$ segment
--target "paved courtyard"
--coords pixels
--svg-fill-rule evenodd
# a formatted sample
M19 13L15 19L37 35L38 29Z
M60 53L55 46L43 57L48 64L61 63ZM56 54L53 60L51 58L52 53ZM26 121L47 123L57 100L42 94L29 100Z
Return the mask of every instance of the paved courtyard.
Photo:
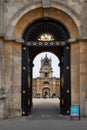
M28 117L31 117L33 119L56 119L59 115L60 111L59 108L60 110L59 103L59 99L57 98L34 98L33 101L33 107L31 115Z
M13 119L9 119L2 121L0 121L0 130L59 130L57 129L62 130L78 130L76 129L83 130L87 130L87 119L82 118L80 121L78 119L70 120L70 117L68 116L64 116L60 115L59 110L59 100L55 98L56 99L33 99L33 104L34 104L32 112L30 116L26 117L22 117Z

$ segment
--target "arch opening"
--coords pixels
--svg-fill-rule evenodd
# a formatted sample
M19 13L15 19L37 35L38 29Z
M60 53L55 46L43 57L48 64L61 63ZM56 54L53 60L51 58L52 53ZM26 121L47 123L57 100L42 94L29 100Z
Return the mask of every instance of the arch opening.
M57 56L52 53L48 52L43 52L39 54L34 58L33 63L34 64L33 71L33 97L35 98L39 95L42 99L43 95L42 90L45 88L49 88L50 90L50 96L48 97L53 97L51 96L55 93L56 96L59 97L60 97L59 92L60 94L59 90L60 92L60 82L59 84L60 80L59 81L60 77L60 67L58 65L60 61L59 60ZM54 89L53 86L53 80L54 82Z
M53 53L59 58L60 62L59 64L60 68L60 103L61 113L67 115L65 114L69 114L70 111L69 110L71 104L70 81L70 47L68 43L69 34L66 28L61 24L60 23L50 19L51 20L42 20L36 21L36 22L31 24L25 31L23 35L23 38L25 42L22 47L22 65L27 67L27 71L25 67L25 73L23 69L22 76L22 87L26 92L28 89L27 96L22 94L22 100L23 98L22 106L25 112L23 115L28 115L32 108L32 78L33 60L36 56L38 54L42 52L46 52L48 51ZM59 47L59 43L58 46L52 45L54 46L50 45L49 46L50 40L47 45L47 40L42 42L46 42L46 44L43 46L38 44L36 47L36 43L39 43L38 42L38 36L39 36L46 33L48 34L52 34L54 38L54 41L52 42L58 41L62 43ZM52 75L52 68L49 75L48 70L47 72L46 68L48 64L48 60L46 56L47 61L43 64L45 65L45 69L44 71L46 71L44 75L43 76L43 70L40 70L41 76L45 78L46 78ZM26 99L27 97L27 106L25 103L24 99ZM45 84L46 85L45 88L48 88L49 85ZM27 44L28 42L33 46L30 46ZM35 42L33 45L32 44L32 41ZM25 83L26 85L27 88L25 88ZM67 94L67 89L69 90L68 92ZM66 81L68 80L69 82ZM26 80L25 78L26 76ZM26 105L27 107L25 107ZM62 41L64 42L61 42Z
M49 51L50 52L46 51L41 53L40 53L36 55L36 56L33 60L33 66L34 64L33 69L33 78L39 77L40 75L40 71L39 73L40 70L42 58L43 60L47 54L47 56L48 58L52 60L52 63L51 63L53 70L53 77L57 77L60 78L60 67L58 66L60 62L59 58L57 57L59 56L57 56L53 53ZM49 61L47 59L44 64L47 65L49 65Z

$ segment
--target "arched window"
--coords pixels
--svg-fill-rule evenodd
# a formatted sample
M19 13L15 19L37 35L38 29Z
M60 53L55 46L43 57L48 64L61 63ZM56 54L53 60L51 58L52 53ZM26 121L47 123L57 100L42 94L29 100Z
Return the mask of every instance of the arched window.
M46 81L42 84L50 84L48 83L50 82Z

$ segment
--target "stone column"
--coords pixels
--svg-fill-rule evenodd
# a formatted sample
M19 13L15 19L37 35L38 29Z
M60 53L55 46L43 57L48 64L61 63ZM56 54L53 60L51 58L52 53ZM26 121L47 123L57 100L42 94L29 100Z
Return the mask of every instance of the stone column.
M79 55L79 46L80 48L79 42L73 42L75 43L70 43L71 51L71 104L74 105L79 105L80 103L80 72L79 74L80 69L79 62L80 62Z
M80 100L81 114L83 116L87 115L87 113L85 112L87 112L86 108L87 110L87 98L86 100L87 96L87 40L82 40L79 42L80 46Z

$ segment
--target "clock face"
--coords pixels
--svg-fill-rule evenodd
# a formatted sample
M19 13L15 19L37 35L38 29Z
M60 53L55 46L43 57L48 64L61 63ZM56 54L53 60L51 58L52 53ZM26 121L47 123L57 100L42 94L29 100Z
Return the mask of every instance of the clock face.
M44 72L48 72L47 68L46 70L45 68Z

